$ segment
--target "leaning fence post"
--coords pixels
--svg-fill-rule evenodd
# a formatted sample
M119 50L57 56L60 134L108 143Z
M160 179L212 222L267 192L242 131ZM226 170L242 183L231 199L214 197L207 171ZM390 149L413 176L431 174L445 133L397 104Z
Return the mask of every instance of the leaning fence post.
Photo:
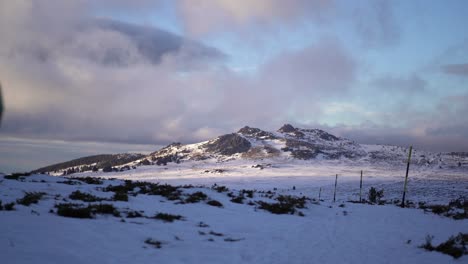
M336 174L335 184L334 193L333 202L337 201L336 200L336 195L337 181L338 174Z
M405 180L404 185L403 197L402 198L401 207L404 208L405 206L405 199L407 188L407 183L409 171L411 157L412 151L412 146L410 146L409 151L408 159L407 164Z
M359 198L360 196L359 202L362 203L362 182L363 176L363 172L361 169L360 184L360 191Z

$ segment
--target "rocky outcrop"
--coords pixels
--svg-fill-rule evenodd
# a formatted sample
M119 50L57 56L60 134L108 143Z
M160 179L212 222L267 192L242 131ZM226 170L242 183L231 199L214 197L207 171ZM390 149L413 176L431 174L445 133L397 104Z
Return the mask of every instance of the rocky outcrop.
M217 139L204 145L204 146L208 152L218 153L222 155L232 155L238 153L242 153L247 152L251 148L251 144L248 140L241 136L235 133L231 134L228 134L221 136Z
M242 134L243 136L250 137L258 139L277 139L277 138L273 133L264 131L260 129L256 128L252 128L248 126L245 126L238 131L238 133Z
M291 133L296 131L296 127L295 129L292 125L288 124L284 124L278 131L278 132L285 133Z
M331 141L338 141L339 139L339 138L322 130L318 129L303 129L302 131L311 133L324 140Z

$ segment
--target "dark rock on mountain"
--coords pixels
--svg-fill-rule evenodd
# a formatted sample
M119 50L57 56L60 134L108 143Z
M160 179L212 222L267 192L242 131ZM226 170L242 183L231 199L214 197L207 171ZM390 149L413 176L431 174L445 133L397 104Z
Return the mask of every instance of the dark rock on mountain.
M297 140L291 139L286 139L286 147L291 148L302 148L315 149L315 145L311 143L304 141Z
M260 139L277 139L277 138L273 133L264 131L260 129L256 128L253 128L246 126L242 128L237 132L247 137L250 137Z
M217 139L204 145L207 151L224 155L230 155L238 153L242 153L246 152L251 148L251 144L248 140L241 136L237 134L233 133L234 134L228 134L221 136Z
M302 131L306 132L310 132L315 134L316 135L320 138L324 140L331 141L335 141L339 140L339 138L322 130L318 129L303 129Z
M295 129L292 125L288 124L286 124L282 126L278 131L278 132L285 133L291 133L296 131L296 127Z
M292 156L297 159L307 160L315 158L320 152L319 150L293 150L291 153Z

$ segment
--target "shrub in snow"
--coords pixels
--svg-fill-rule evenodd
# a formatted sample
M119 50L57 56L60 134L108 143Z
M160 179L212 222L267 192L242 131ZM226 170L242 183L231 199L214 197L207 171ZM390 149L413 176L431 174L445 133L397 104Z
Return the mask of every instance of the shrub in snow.
M224 234L215 232L214 231L210 231L209 233L210 235L219 236L224 236Z
M156 248L161 248L162 244L162 242L160 241L155 240L150 238L146 239L145 242L146 244L154 246Z
M384 190L377 191L377 189L373 187L371 187L370 191L369 189L368 198L370 203L380 203L381 199L383 196Z
M263 201L259 201L257 203L261 206L258 208L266 210L274 214L293 214L296 212L296 208L305 208L306 197L295 197L288 195L281 195L275 199L279 202L277 203L268 203Z
M105 166L102 171L105 172L112 172L113 170L112 166Z
M138 194L155 195L160 195L165 197L169 200L175 200L180 199L181 192L180 188L176 186L172 186L167 184L161 185L157 183L142 182L126 180L123 185L110 185L102 190L108 192L130 193L134 195ZM135 188L139 188L136 191Z
M223 207L223 204L220 202L215 200L211 200L207 202L207 204L212 206L219 207Z
M80 200L86 202L96 202L104 200L104 198L101 198L88 193L83 193L78 190L73 192L69 195L69 197L70 199L75 200Z
M440 244L436 247L432 245L432 241L433 237L427 235L425 244L421 245L420 247L425 249L429 251L437 251L442 253L447 254L455 258L459 258L464 255L468 255L468 247L467 249L468 241L468 234L463 233L459 233L456 237L452 236L446 241Z
M224 239L224 241L229 242L237 242L245 239L242 238L238 239L229 238L225 238L227 239Z
M281 203L290 204L295 207L298 208L305 208L306 197L305 196L301 197L296 197L288 195L280 195L275 199L277 200Z
M209 227L209 225L207 225L207 224L203 222L199 222L197 226L203 228Z
M67 204L60 204L56 205L58 215L66 217L81 218L93 218L93 214L110 214L116 217L120 216L120 212L111 204L99 204L89 205L85 207L81 204L65 203Z
M70 179L76 180L87 183L88 184L92 184L99 185L103 184L103 183L102 179L95 177L70 177Z
M131 211L127 212L127 218L136 218L143 217L143 216L140 212L136 211Z
M115 193L112 199L115 201L128 201L128 196L126 192L115 192Z
M182 220L183 217L180 215L174 215L166 213L158 213L152 218L161 220L165 222L173 222L175 220Z
M448 205L428 205L423 207L423 209L431 211L433 213L441 215L448 217L451 217L456 220L467 219L468 217L468 200L464 197L460 197L460 198L450 201Z
M269 203L261 201L259 201L260 209L263 209L268 211L274 214L294 214L295 210L294 206L290 205L291 204L275 203Z
M61 216L67 217L78 218L93 218L90 207L82 207L82 205L78 204L73 204L70 203L66 204L60 204L56 205L57 209L57 214Z
M17 200L17 203L26 206L28 206L33 203L38 203L38 202L42 197L42 196L46 194L47 193L41 192L26 192L23 198Z
M95 205L90 205L88 206L94 214L110 214L116 217L118 217L120 216L120 212L111 204L93 204Z
M15 180L19 180L24 178L22 177L26 177L31 175L31 173L13 173L9 175L5 175L4 178L6 179Z
M198 192L193 193L188 196L185 200L185 202L190 203L197 203L208 198L208 196L202 192L198 191Z
M244 196L240 195L236 197L231 199L230 201L236 203L243 204L243 200L245 199Z
M247 195L248 198L253 198L254 192L256 191L252 190L244 190L244 189L240 191L240 194L245 195L243 194Z
M9 203L8 203L4 205L4 210L7 211L12 211L16 209L14 207L15 203L13 202Z
M214 191L215 190L220 193L222 192L226 192L230 190L225 186L220 186L216 184L215 184L211 187Z

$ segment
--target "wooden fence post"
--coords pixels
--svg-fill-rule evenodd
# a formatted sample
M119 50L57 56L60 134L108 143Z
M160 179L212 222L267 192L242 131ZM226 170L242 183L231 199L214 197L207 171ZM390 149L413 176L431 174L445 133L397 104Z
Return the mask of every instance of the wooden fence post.
M321 199L321 195L322 187L320 187L319 192L319 198L318 196L319 203Z
M408 159L407 164L405 180L404 185L403 197L402 198L401 207L404 208L405 206L405 199L407 188L407 183L409 171L411 157L412 151L412 146L410 146L409 151Z
M359 202L362 203L362 184L363 176L363 172L361 169L360 182L360 191L359 198L360 196Z
M336 194L337 182L338 174L336 174L335 184L334 193L333 202L337 201L336 200Z

